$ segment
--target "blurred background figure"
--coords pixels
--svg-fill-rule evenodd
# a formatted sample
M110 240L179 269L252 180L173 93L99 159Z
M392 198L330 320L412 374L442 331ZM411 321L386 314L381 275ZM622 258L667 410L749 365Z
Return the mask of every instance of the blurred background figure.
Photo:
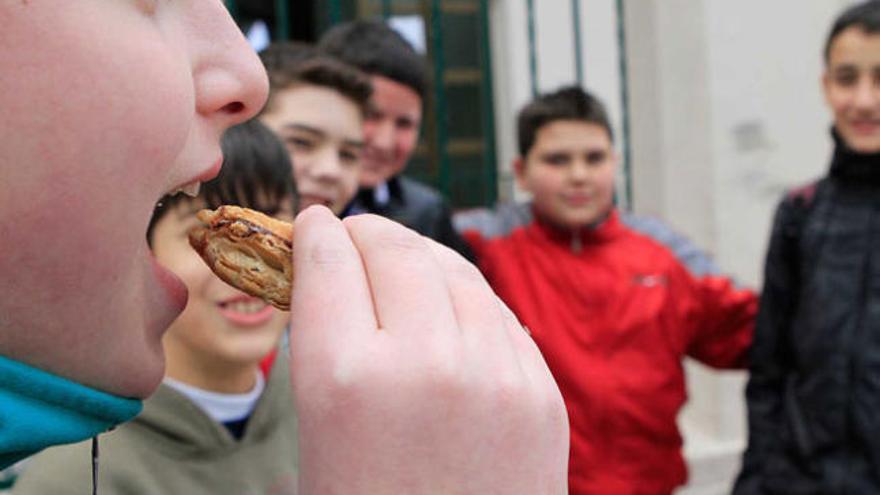
M612 133L605 107L592 95L573 85L540 95L521 110L517 124L520 155L513 164L519 186L533 195L529 205L532 219L505 231L466 230L464 234L473 247L481 270L494 290L531 332L559 386L568 410L571 440L568 489L571 495L652 493L669 495L688 477L676 418L688 395L681 361L687 356L719 369L744 368L752 337L758 297L751 291L735 288L729 279L718 275L696 273L662 241L622 219L613 203L615 172L620 158L613 148Z
M846 9L833 24L824 49L825 71L821 82L825 100L833 116L832 134L835 146L827 176L787 193L777 209L765 267L764 286L748 385L749 441L735 495L784 494L880 494L880 312L880 269L874 256L880 256L876 240L880 234L880 221L876 217L880 203L880 1L875 0Z
M270 78L270 93L268 102L259 118L281 138L290 154L299 195L299 210L314 204L322 204L340 216L346 216L351 209L350 204L356 193L363 166L364 142L364 118L372 88L366 75L356 69L326 55L320 55L308 44L290 42L278 42L259 53Z
M319 45L321 50L357 67L369 74L373 89L364 129L366 145L363 169L360 178L361 189L351 207L353 213L368 212L388 217L452 248L469 259L474 257L452 225L451 211L443 197L430 187L402 175L415 149L422 123L423 109L428 93L428 79L423 59L401 35L381 21L356 21L334 27L323 36Z

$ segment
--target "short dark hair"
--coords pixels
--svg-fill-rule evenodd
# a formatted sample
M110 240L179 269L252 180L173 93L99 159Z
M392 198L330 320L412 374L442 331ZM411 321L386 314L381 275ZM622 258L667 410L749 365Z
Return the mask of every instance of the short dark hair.
M366 73L385 77L410 88L425 102L428 89L428 77L424 59L415 50L400 34L380 20L356 20L335 26L324 34L317 45L320 50L358 68Z
M302 84L329 88L356 104L363 116L372 93L372 86L367 76L356 68L332 57L319 53L313 46L298 42L282 42L272 44L259 54L268 74L270 82L270 94L263 111L271 111L277 92Z
M224 134L221 141L224 163L217 177L203 184L197 197L193 198L183 194L167 195L160 200L153 213L147 232L147 240L152 243L152 233L157 222L179 204L187 202L203 202L205 208L213 209L228 204L251 208L272 215L277 214L286 200L292 200L295 212L297 198L291 163L287 149L275 134L256 119L229 128Z
M520 110L518 117L518 148L521 156L526 156L534 144L538 131L544 126L555 121L564 120L570 120L581 121L598 125L607 131L609 137L613 142L613 134L605 108L601 101L590 93L577 86L565 86L553 92L540 95Z
M824 58L827 64L830 60L830 52L833 41L845 30L851 27L858 27L868 34L875 34L880 33L880 0L870 0L865 2L857 4L846 9L839 15L833 24L825 43L824 52Z

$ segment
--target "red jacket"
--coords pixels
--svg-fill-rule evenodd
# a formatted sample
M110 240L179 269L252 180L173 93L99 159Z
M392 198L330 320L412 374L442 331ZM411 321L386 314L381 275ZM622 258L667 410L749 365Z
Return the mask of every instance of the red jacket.
M694 278L665 246L623 225L614 211L600 227L585 230L577 239L534 221L495 239L485 239L475 231L465 231L465 237L473 244L481 268L494 289L528 327L556 379L567 406L571 428L570 493L577 495L665 495L686 481L687 475L676 418L686 398L682 358L687 355L718 368L742 368L751 342L758 300L753 292L735 289L727 278L715 277Z

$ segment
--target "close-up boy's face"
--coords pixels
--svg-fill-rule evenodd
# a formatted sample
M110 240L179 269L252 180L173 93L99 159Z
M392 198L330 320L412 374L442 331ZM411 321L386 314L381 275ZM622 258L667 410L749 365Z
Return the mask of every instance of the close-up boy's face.
M233 288L217 277L189 244L187 235L190 229L200 224L194 213L205 205L201 202L182 201L167 211L156 223L152 232L152 247L158 262L175 274L184 282L189 292L186 308L170 327L164 338L170 376L185 381L194 377L217 375L213 370L222 369L228 371L238 369L251 370L276 346L289 318L289 313L282 312L260 299L245 294ZM293 215L291 202L287 201L277 217L292 222ZM245 392L244 389L227 392Z
M146 397L163 377L162 334L186 304L186 289L178 279L156 263L146 243L146 230L156 201L168 191L215 176L221 164L220 137L225 129L252 116L265 101L267 84L261 64L222 5L218 0L192 0L181 2L78 0L74 2L0 1L0 75L0 225L4 254L0 259L0 354L117 395Z
M414 151L418 140L422 116L422 102L418 93L409 87L382 76L373 75L371 79L373 91L370 101L370 107L364 123L364 132L367 146L364 158L364 165L360 183L362 187L373 187L402 172Z
M842 138L853 150L864 153L880 152L880 34L868 34L859 27L851 27L841 32L833 41L830 47L826 71L823 77L823 88L827 102L833 114L835 127Z
M576 229L596 223L604 217L612 206L614 187L614 177L617 159L608 133L601 125L573 120L558 120L545 125L537 131L534 143L526 157L518 160L514 168L518 184L524 190L532 194L533 207L544 219L561 228Z
M362 159L364 144L362 115L360 110L354 102L336 91L326 87L307 85L299 85L292 88L278 91L273 97L271 108L261 116L261 121L276 133L285 144L291 155L298 194L300 211L314 204L323 204L337 214L341 213L357 192L359 178L362 170Z

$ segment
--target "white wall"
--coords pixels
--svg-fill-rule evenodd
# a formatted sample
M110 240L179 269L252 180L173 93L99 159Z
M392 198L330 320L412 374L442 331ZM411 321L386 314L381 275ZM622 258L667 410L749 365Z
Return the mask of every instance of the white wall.
M785 189L808 181L826 171L830 151L829 118L820 93L821 54L825 36L835 15L853 0L624 0L632 159L633 196L630 203L635 213L657 215L709 251L724 270L746 285L760 287L763 259L773 208ZM680 418L692 471L692 484L682 494L728 493L745 437L743 393L744 373L716 373L690 362L687 369L691 400ZM494 0L492 4L492 34L501 198L518 197L509 179L509 164L515 153L515 112L531 98L525 0ZM621 136L622 103L621 98L615 0L581 0L582 51L587 88L599 95L610 108L617 136ZM535 0L539 90L546 91L575 80L571 0Z

